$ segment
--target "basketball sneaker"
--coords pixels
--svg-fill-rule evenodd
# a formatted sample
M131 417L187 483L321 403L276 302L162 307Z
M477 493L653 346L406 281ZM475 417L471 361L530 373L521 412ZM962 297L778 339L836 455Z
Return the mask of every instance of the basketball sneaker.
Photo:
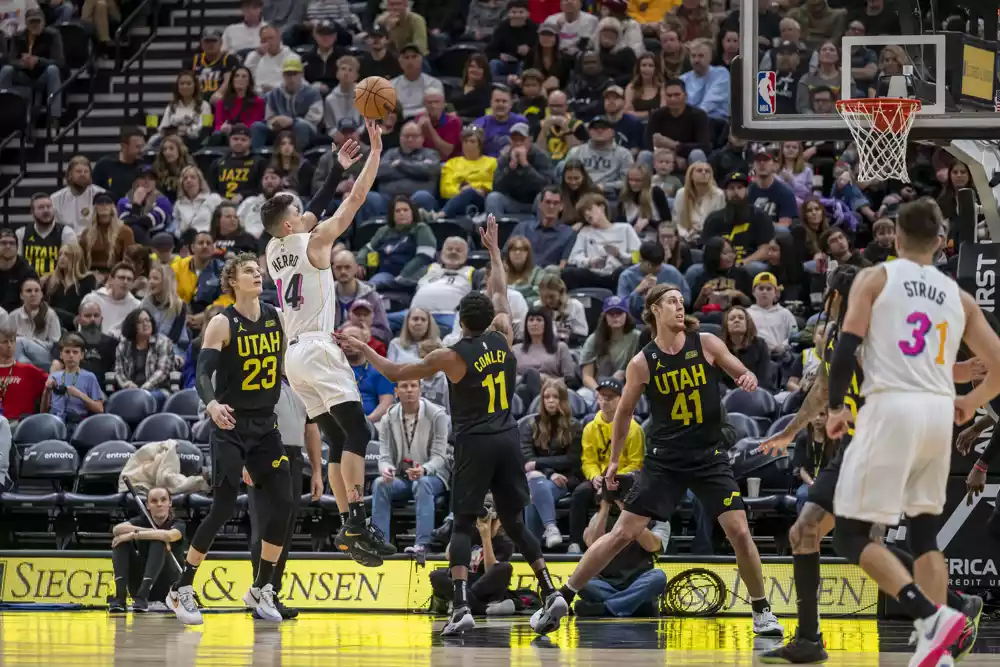
M770 609L766 608L763 612L753 612L753 628L756 635L764 637L783 637L784 629Z
M335 546L339 551L347 553L357 562L367 567L378 567L382 565L384 557L396 554L396 549L393 545L386 542L384 536L378 528L367 524L356 528L348 523L344 524L335 539Z
M964 602L962 611L967 617L965 625L957 641L951 647L950 652L955 661L959 661L972 651L978 636L978 628L984 605L982 598L974 595L962 595Z
M441 633L441 637L454 637L462 635L465 631L475 628L475 621L468 607L464 606L454 610L449 620L445 625Z
M909 663L909 667L938 667L939 663L947 652L947 659L951 661L949 648L960 636L964 628L967 618L963 613L941 605L935 614L925 619L915 621L914 626L917 632L917 640L916 651Z
M530 620L530 626L538 635L545 635L551 633L559 628L561 619L568 614L569 606L565 598L558 591L549 595L546 599L543 606L534 613Z
M824 646L821 634L816 642L796 636L786 644L762 654L759 658L760 662L767 664L822 664L829 658Z
M195 602L193 586L184 586L177 589L171 588L168 593L165 602L168 608L173 611L179 620L186 625L201 625L203 621L202 615Z
M125 601L117 598L108 598L108 614L126 614L127 608Z
M247 607L256 611L258 616L263 620L277 622L283 620L282 615L275 606L273 594L273 587L270 583L261 588L251 587L243 597L243 600Z
M131 607L132 613L147 613L149 605L148 601L144 598L134 598Z
M275 606L282 618L282 619L289 620L296 618L299 614L299 610L294 608L290 608L284 605L282 601L280 600L278 592L272 592L272 598Z

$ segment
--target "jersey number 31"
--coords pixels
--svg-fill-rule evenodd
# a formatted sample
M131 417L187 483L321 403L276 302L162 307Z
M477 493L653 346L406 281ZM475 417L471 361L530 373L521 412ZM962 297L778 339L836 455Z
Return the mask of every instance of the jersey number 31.
M902 340L898 342L899 349L907 356L915 356L921 354L927 348L927 335L933 327L939 334L938 348L935 363L939 365L945 365L945 347L948 330L948 321L943 321L934 325L926 313L915 311L907 317L906 322L913 326L910 339Z

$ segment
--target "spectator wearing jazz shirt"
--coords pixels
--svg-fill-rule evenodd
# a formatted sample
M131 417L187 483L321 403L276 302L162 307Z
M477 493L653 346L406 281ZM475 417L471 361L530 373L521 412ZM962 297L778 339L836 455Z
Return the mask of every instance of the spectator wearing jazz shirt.
M341 119L350 118L359 126L364 122L360 112L354 107L355 88L358 80L360 65L358 59L350 55L345 55L337 59L336 84L325 98L324 107L324 125L331 137L336 132L338 123Z
M547 18L544 23L555 28L558 32L560 47L567 54L574 55L595 45L597 29L599 20L596 16L582 11L582 0L560 0L560 7L562 11Z
M714 48L711 41L707 39L697 39L689 47L692 69L680 76L686 87L689 104L702 110L712 119L723 121L728 120L730 113L730 76L727 68L711 65Z
M788 17L796 20L802 28L803 37L808 46L816 48L825 41L832 41L839 43L845 32L847 23L847 10L842 8L833 9L827 4L827 0L807 0L800 6L789 10Z
M305 79L325 97L337 85L339 78L339 66L341 58L348 54L345 50L337 46L337 26L329 20L321 20L316 23L313 32L314 47L302 56ZM357 82L358 64L355 58L354 81Z
M644 128L642 122L636 116L625 112L625 92L619 85L612 85L605 89L603 94L604 108L604 116L611 123L615 133L615 143L626 148L636 157L643 144L644 136Z
M131 189L137 173L137 169L146 143L145 132L138 127L123 127L120 136L120 148L118 154L108 155L99 159L94 167L92 180L95 185L107 191L111 198L116 201L125 195Z
M499 157L502 151L509 142L514 126L520 124L527 124L527 119L523 116L512 112L512 96L508 87L497 84L493 89L490 101L490 114L476 119L472 124L483 129L485 138L486 154L492 157Z
M384 26L376 24L367 34L366 39L367 51L360 61L360 78L366 78L372 76L379 76L391 80L402 73L402 69L397 58L389 50L388 32Z
M724 184L726 203L723 209L710 214L705 221L702 238L708 239L718 236L728 238L735 252L737 264L748 265L748 269L758 273L762 269L768 252L768 245L774 237L774 225L767 213L752 204L748 196L748 178L744 173L736 172L727 177Z
M249 51L257 48L260 43L259 29L264 25L262 18L262 10L263 4L262 0L241 0L240 9L243 16L243 21L230 25L222 32L222 47L225 52L238 55L242 51Z
M246 197L256 193L264 163L262 158L251 153L251 132L247 126L237 123L231 127L228 139L230 152L216 160L210 167L208 178L209 185L225 199L238 204Z
M258 93L263 96L272 90L282 86L285 61L291 58L300 59L292 49L282 43L281 34L274 26L266 25L260 28L260 43L256 50L252 52L247 56L245 64L252 72Z
M390 44L401 53L404 47L411 44L415 45L421 55L428 53L428 41L426 20L420 15L409 10L408 0L386 0L385 6L387 10L375 19L374 23L385 27L388 32Z
M485 198L492 189L497 163L495 158L483 155L483 134L480 128L472 126L462 129L461 138L462 149L461 155L451 158L443 165L440 186L440 195L446 202L441 215L445 217L471 216L485 210Z
M761 272L753 280L753 297L755 302L748 310L759 335L767 345L772 357L782 357L788 352L791 339L798 331L798 326L794 316L783 306L778 303L780 296L781 286L771 272Z
M570 226L562 222L561 215L564 204L561 193L558 187L551 185L545 187L541 194L538 210L538 215L535 220L519 222L509 238L520 237L526 238L530 243L535 265L543 268L552 266L564 268L575 243L576 233Z
M132 189L117 202L118 216L122 223L132 230L136 242L145 246L151 236L162 231L176 233L172 227L173 219L173 208L168 198L158 190L155 174L150 166L144 165L140 168Z
M65 187L55 192L51 197L53 205L56 222L67 226L78 234L84 229L89 222L93 209L93 197L104 190L92 182L92 166L90 161L87 157L78 155L71 159L66 169L64 177Z
M354 372L364 411L369 421L378 424L394 403L395 393L395 386L364 359L364 355L351 349L345 348L344 353ZM370 337L359 327L349 323L340 330L343 335L362 340L366 340Z
M423 132L425 148L435 150L444 162L456 154L462 139L463 122L459 116L446 110L445 94L443 88L431 87L424 92L424 104L425 112L418 115L415 120Z
M441 330L443 335L447 335L455 326L458 305L462 298L472 291L474 268L467 265L469 248L466 241L458 237L449 237L445 242L441 251L439 262L430 265L426 273L420 280L410 306L414 308L421 308L431 313ZM403 327L404 313L391 313L388 320L398 328Z
M494 29L487 51L490 61L490 67L493 78L498 80L505 76L518 74L524 61L534 48L537 41L537 25L530 20L528 0L510 0L507 5L507 18Z
M395 390L400 402L390 408L379 425L380 443L378 464L380 476L374 480L372 487L372 524L386 535L390 535L390 521L393 502L413 500L415 504L416 524L415 546L405 548L407 553L424 554L429 547L434 526L436 499L448 490L451 473L448 452L449 417L445 409L421 397L421 385L419 381L399 381Z
M299 58L287 58L282 67L283 84L265 95L265 121L254 123L251 129L251 144L254 150L260 150L268 145L275 134L284 130L290 130L294 133L296 149L300 152L305 151L316 137L324 115L323 98L317 89L305 83L303 75L303 64Z
M795 195L791 188L776 177L777 164L772 150L764 149L757 152L754 161L754 179L749 188L748 197L754 206L766 213L774 224L786 230L790 228L792 221L798 214Z
M214 103L221 98L223 92L227 87L230 74L239 64L239 58L234 55L223 50L221 32L215 28L206 28L202 33L200 45L202 50L193 56L190 68L198 77L200 91L210 97L210 101Z
M40 278L54 271L60 248L64 245L76 242L77 236L71 227L56 222L53 203L48 194L37 193L31 197L31 208L32 222L30 226L20 227L16 230L18 245L18 253L26 259Z
M532 144L530 129L526 122L519 122L510 127L510 145L503 149L497 161L493 191L486 198L486 211L498 217L508 214L525 214L531 212L536 197L550 181L552 177L552 164L548 155Z
M611 223L609 217L609 209L606 199L602 195L587 194L577 204L578 215L587 222L578 233L566 268L563 272L563 278L570 290L585 287L602 287L614 291L618 284L618 278L622 271L633 263L633 254L639 250L640 241L633 227L626 223Z
M335 252L332 259L332 266L336 283L336 288L335 292L338 303L335 319L335 327L339 328L349 319L348 315L351 304L360 299L366 300L372 308L372 335L380 340L391 336L391 330L389 326L383 303L375 292L375 287L368 283L358 279L358 264L353 254L347 249Z
M613 124L605 116L599 116L588 124L589 142L571 149L567 155L567 159L578 159L583 163L594 184L603 190L606 196L616 196L625 184L628 171L633 166L633 157L628 149L615 143L615 133Z
M639 263L629 267L622 272L618 280L617 295L625 300L633 317L641 320L645 296L652 287L658 284L669 284L679 287L687 304L691 299L690 289L682 274L677 268L666 263L665 251L657 240L643 241L639 248Z
M76 424L91 414L104 413L104 397L99 379L91 371L81 368L85 343L77 333L68 333L60 339L60 359L63 369L53 372L47 380L40 407L41 412L50 412L69 424Z
M685 164L708 160L706 153L712 145L711 128L707 114L700 109L688 104L685 82L677 79L667 81L664 85L664 94L665 106L654 111L650 115L646 133L645 146L647 150L664 147L674 150L677 155L685 160Z
M441 170L441 158L436 151L424 147L424 135L418 123L411 121L403 125L400 137L400 147L385 152L379 167L376 183L377 192L371 200L376 201L378 196L383 200L377 204L379 210L385 210L384 200L400 194L408 194L415 205L426 210L437 210L437 201L434 193L437 192Z
M140 302L130 291L135 278L135 272L131 265L123 262L114 266L108 278L103 287L89 294L84 298L83 303L95 302L99 305L102 316L102 332L119 331L127 315L139 307Z
M444 90L443 84L438 79L423 72L423 57L421 49L414 43L403 46L399 53L398 60L402 73L390 81L396 92L398 102L402 104L405 118L412 118L425 111L424 106L424 95L426 90L432 87Z
M17 362L15 358L16 344L16 334L13 323L5 316L0 326L0 410L14 429L23 416L36 413L47 379L47 373L33 364Z
M46 27L44 15L40 9L29 9L24 13L26 28L14 37L11 51L12 57L0 69L0 89L10 89L14 87L15 74L30 81L32 88L44 91L47 100L51 100L46 110L49 122L56 123L62 115L61 69L66 65L63 52L63 42L60 34L56 29Z
M3 316L19 307L21 302L21 285L27 278L38 278L37 274L32 265L23 257L18 254L18 240L13 229L5 227L0 229L0 307L3 311Z
M547 152L555 163L566 157L569 151L587 140L588 136L586 126L570 112L569 103L566 93L556 89L550 93L547 102L548 111L541 123L536 143L538 148Z

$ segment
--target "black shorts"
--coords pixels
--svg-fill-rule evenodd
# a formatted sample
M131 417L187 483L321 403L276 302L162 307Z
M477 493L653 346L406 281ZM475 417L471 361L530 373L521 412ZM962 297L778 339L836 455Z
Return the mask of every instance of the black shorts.
M834 497L844 453L845 443L840 447L835 456L817 475L812 486L808 490L808 502L815 504L830 514L834 514L833 503Z
M272 414L267 417L235 417L235 429L223 430L212 422L210 435L213 487L220 486L226 478L237 487L242 477L242 470L245 466L256 486L264 486L268 478L278 469L289 470L289 461L282 444L276 416Z
M500 513L520 512L529 504L530 498L518 430L514 428L497 434L469 434L456 436L454 468L452 478L452 511L458 514L480 514L487 492L492 492L494 505Z
M726 512L744 509L740 488L736 481L727 455L723 453L712 457L704 466L691 470L680 470L671 468L652 458L647 458L624 502L624 509L629 512L660 521L668 521L684 498L688 489L692 491L709 515L715 518Z

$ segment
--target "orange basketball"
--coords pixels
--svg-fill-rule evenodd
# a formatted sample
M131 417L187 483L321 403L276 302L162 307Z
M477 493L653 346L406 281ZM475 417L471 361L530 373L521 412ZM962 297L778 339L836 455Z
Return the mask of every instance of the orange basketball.
M391 112L395 110L397 102L397 96L395 90L387 79L375 75L364 79L357 84L355 91L354 107L367 119L372 120L382 120Z

